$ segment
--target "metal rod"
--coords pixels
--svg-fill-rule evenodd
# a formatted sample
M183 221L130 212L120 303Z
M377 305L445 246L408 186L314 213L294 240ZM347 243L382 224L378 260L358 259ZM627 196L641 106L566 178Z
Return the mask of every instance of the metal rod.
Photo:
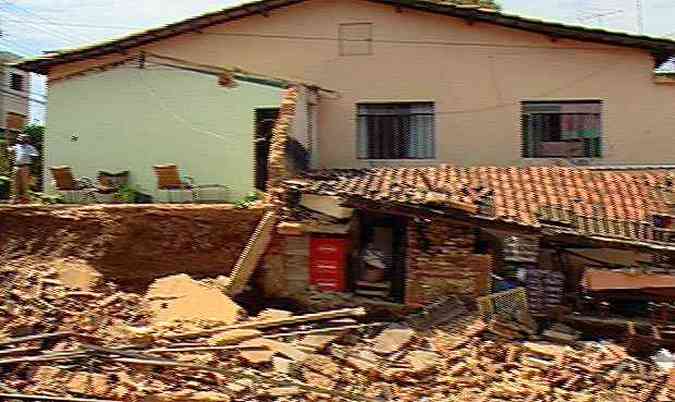
M60 332L44 334L33 335L8 339L0 342L0 346L10 345L12 344L32 341L39 340L69 336L73 334L73 332L68 331L66 332Z

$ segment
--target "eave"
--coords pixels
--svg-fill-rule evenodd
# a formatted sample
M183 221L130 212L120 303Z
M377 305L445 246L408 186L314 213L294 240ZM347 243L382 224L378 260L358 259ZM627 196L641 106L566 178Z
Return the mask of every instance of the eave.
M482 22L544 35L554 40L561 39L568 39L641 49L651 53L655 60L655 65L659 66L675 54L675 41L669 39L609 31L540 20L479 8L436 3L426 0L365 0L376 3L393 5L397 10L410 9L461 18L473 23ZM47 74L51 67L117 53L124 54L127 50L143 46L161 40L188 33L197 33L207 27L240 19L254 15L267 15L277 9L306 1L307 0L259 0L190 18L182 21L132 34L125 37L76 49L68 50L58 54L26 60L16 64L19 69L41 74Z

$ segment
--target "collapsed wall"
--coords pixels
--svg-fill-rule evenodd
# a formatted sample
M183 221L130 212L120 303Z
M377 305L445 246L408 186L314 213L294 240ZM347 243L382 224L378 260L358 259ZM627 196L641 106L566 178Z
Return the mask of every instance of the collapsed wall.
M37 258L43 260L67 258L74 258L85 261L105 277L124 287L133 289L146 287L154 279L173 274L184 273L196 278L228 274L263 214L263 208L238 209L221 205L108 205L104 206L28 206L0 208L0 264L9 260L24 258Z

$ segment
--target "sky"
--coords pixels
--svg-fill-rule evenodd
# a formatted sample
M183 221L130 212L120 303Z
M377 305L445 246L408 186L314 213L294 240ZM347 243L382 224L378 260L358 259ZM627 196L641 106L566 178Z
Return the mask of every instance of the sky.
M143 29L176 21L209 11L221 9L241 2L240 0L0 0L0 50L8 50L26 57L39 55L44 51L74 47L120 36ZM639 32L638 3L642 3L642 20L643 32L649 35L675 37L675 0L500 0L504 12L563 22L593 26L620 31ZM33 97L40 99L45 90L43 77L34 77L33 82ZM32 102L32 119L39 122L44 121L44 106L36 102Z

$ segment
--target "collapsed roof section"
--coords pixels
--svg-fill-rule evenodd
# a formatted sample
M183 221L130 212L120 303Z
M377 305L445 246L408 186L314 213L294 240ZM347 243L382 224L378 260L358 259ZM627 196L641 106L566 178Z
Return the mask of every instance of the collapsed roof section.
M558 167L477 167L463 168L442 165L438 167L418 168L389 168L317 171L309 173L302 179L286 182L302 193L341 197L350 206L366 203L408 208L444 215L461 216L479 223L495 222L548 235L591 238L608 242L629 243L655 249L675 251L675 244L672 226L662 224L671 218L675 204L673 173L666 170L643 172L610 172Z

